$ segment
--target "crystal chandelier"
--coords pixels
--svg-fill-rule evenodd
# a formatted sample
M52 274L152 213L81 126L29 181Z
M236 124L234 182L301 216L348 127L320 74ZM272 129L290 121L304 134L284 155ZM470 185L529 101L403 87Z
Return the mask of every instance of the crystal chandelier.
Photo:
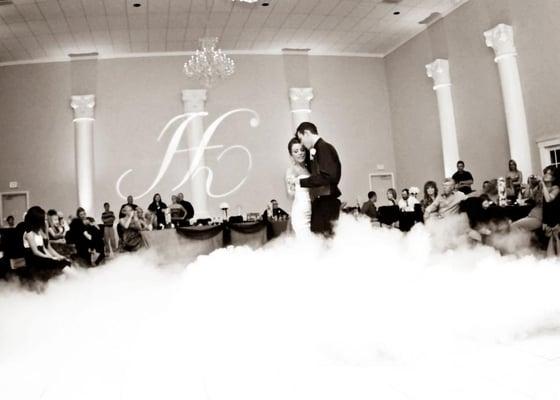
M209 88L214 84L216 80L227 77L233 74L235 70L235 66L234 61L221 51L221 49L215 49L218 39L217 37L208 37L199 39L201 49L196 51L184 65L184 72L188 78L194 78L202 82L205 87Z

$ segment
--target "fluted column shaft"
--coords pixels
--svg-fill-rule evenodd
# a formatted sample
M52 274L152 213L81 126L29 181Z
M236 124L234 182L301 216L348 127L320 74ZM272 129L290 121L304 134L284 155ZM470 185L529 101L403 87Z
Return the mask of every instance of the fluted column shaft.
M94 205L94 152L93 137L94 117L95 95L76 95L71 97L71 106L74 111L74 119L73 119L75 139L75 159L76 171L77 193L77 202L79 206L84 208L87 213L92 213Z

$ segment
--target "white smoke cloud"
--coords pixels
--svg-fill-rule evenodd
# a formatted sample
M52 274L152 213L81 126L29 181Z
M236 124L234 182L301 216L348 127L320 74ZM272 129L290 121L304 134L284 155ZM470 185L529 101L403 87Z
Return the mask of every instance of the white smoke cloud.
M541 259L518 247L507 256L490 247L470 245L466 240L464 221L416 227L406 236L396 230L372 229L368 221L342 218L335 239L300 242L292 238L278 240L257 251L244 247L221 249L185 267L180 263L160 265L163 255L150 251L121 257L98 269L73 271L50 282L43 293L29 292L11 284L0 285L0 398L5 399L327 399L560 399L560 388L556 383L560 367L560 264L557 259Z

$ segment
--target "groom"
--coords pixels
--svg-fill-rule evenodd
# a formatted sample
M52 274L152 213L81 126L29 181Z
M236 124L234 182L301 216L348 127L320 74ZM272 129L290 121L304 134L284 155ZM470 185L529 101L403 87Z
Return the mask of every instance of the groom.
M329 236L333 233L333 222L339 219L340 207L341 203L338 199L341 193L337 185L339 184L341 176L341 164L337 153L334 147L330 144L324 141L318 134L317 128L313 123L307 122L303 122L297 127L296 135L303 145L309 150L310 158L308 166L312 176L300 180L301 187L310 188L312 202L311 231L315 233L319 233Z

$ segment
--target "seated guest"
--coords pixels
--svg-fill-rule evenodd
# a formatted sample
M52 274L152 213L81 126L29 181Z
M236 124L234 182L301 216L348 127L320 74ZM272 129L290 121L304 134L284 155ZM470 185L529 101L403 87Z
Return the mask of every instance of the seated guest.
M395 206L397 206L397 193L395 189L393 188L389 188L386 193L387 199L390 203L390 205Z
M490 181L486 180L483 182L482 189L482 193L487 193L488 189L488 185L490 184Z
M491 235L495 233L504 233L508 231L509 221L504 210L491 201L487 194L483 194L477 197L470 197L460 203L460 212L466 212L468 217L470 226L469 237L476 241L488 244Z
M110 205L107 201L104 204L104 210L102 214L101 218L103 222L104 228L103 236L105 244L105 252L108 254L113 254L117 250L116 235L115 237L114 223L116 218L114 212L110 210Z
M472 174L464 169L465 165L463 161L457 161L457 171L453 174L452 178L456 183L457 189L465 194L468 194L472 192L472 188L471 187L474 181Z
M419 202L415 197L411 197L409 194L409 189L404 188L401 192L401 198L398 202L399 210L402 212L414 212L414 208L415 204L419 204Z
M155 217L156 229L164 229L167 225L166 221L165 210L167 209L167 205L163 202L162 202L160 194L156 193L153 198L152 203L148 206L148 210L153 213Z
M124 211L125 216L119 220L119 223L122 227L123 232L122 247L123 251L135 251L144 246L144 241L141 234L141 231L146 229L145 223L138 217L138 208L134 211L131 206L125 206L123 211Z
M23 237L23 243L25 250L25 261L32 278L46 279L59 273L65 266L69 266L70 262L52 249L47 238L45 220L45 211L37 206L33 206L27 212L24 219L25 229L25 233Z
M284 219L289 217L289 214L279 207L277 200L273 199L270 201L270 205L267 208L263 213L263 220L272 219Z
M460 202L466 198L465 194L455 189L455 181L450 178L446 178L443 182L442 192L436 198L432 204L427 207L424 213L424 220L427 220L435 215L440 218L444 218L450 215L457 214L459 211Z
M15 226L15 219L13 215L10 215L6 218L7 228L14 228Z
M512 223L511 228L514 229L518 229L532 232L542 228L543 222L543 204L544 200L542 180L532 174L528 179L528 184L523 194L523 198L525 203L532 206L532 207L527 216Z
M154 214L149 211L145 211L147 212L143 212L143 221L146 227L142 230L150 231L154 230L155 218Z
M141 207L137 207L136 212L138 219L141 223L142 227L141 231L142 230L144 231L149 230L147 224L145 217L145 214L142 208ZM154 216L152 213L152 218L153 220ZM146 212L149 213L150 213L150 211Z
M438 194L438 190L436 182L432 181L427 181L424 186L424 197L421 202L421 208L423 213L424 213L427 207L433 203L436 198Z
M85 221L87 217L85 210L83 208L79 207L76 212L76 218L72 219L69 230L66 235L66 241L75 245L78 257L81 262L88 266L91 266L91 255L89 251L90 246L89 246L91 237L89 233L87 233Z
M508 171L506 175L506 179L509 178L511 182L512 186L514 190L514 196L516 199L520 192L523 181L523 176L522 172L517 169L517 163L513 160L509 160Z
M52 209L47 212L48 234L49 240L53 241L64 242L65 231L63 226L60 225L60 220L57 211Z
M538 198L542 198L542 190L539 185L539 181L535 175L529 175L526 186L522 191L522 199L525 204L530 205L535 205Z
M375 192L374 191L370 191L369 193L368 191L368 201L364 202L360 210L361 213L366 215L372 220L377 219L377 209L375 204L377 200L377 196Z
M183 206L183 207L186 211L186 215L182 225L187 226L190 224L190 220L193 218L195 213L192 204L184 199L184 197L183 193L178 193L177 196L178 203Z
M61 227L63 227L65 233L69 231L69 224L64 217L64 214L60 211L58 211L57 216L58 214L59 223ZM68 220L70 221L73 219L71 218Z
M178 202L178 196L172 195L171 199L172 201L171 205L169 206L169 210L172 223L176 226L181 226L185 220L187 213L186 209Z
M517 193L519 193L515 188L513 184L512 180L510 177L506 177L505 180L505 190L506 198L508 202L508 204L513 204L516 202L517 198Z
M544 175L542 179L543 183L542 187L543 189L543 229L545 234L548 239L547 255L552 256L560 256L560 195L560 170L556 167L547 167L544 171Z
M95 249L99 255L93 265L99 265L105 258L103 237L96 227L91 226L91 220L88 218L84 209L80 207L76 210L77 217L73 219L70 225L70 230L66 236L66 240L75 244L78 258L86 266L92 266L90 250Z
M97 266L105 259L105 252L104 233L93 217L87 217L85 222L86 226L86 230L91 237L90 242L90 251L95 250L98 254L98 258L95 260L94 265Z
M419 193L419 188L414 186L411 186L409 189L409 195L419 201L417 202L420 203L420 200L418 199Z
M65 238L69 229L68 225L64 219L63 214L52 209L47 212L48 232L49 242L54 250L64 257L69 258L73 255L73 250L72 246L68 245Z
M498 198L499 198L498 189L498 179L493 179L489 181L488 180L484 194L488 195L488 196L493 203L497 205L499 203Z

